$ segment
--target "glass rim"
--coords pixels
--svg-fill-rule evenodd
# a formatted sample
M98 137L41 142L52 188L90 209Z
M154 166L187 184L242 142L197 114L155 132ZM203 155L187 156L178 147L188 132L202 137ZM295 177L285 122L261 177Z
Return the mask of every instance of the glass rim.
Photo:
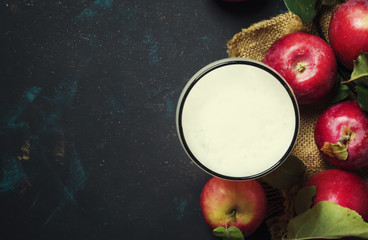
M283 77L270 67L261 62L245 58L227 58L218 60L207 65L201 69L195 74L192 77L186 84L180 95L176 110L176 126L179 139L186 153L197 166L209 174L213 176L228 180L233 180L238 181L256 179L268 174L280 166L291 153L295 145L299 133L300 121L300 116L299 107L295 96L291 88ZM269 168L259 173L241 177L225 175L212 170L204 165L193 153L187 143L183 129L182 120L183 109L187 98L191 90L201 78L210 72L218 68L229 65L233 65L234 64L243 64L253 66L261 69L269 73L280 82L288 94L292 102L295 116L295 128L292 140L285 154Z

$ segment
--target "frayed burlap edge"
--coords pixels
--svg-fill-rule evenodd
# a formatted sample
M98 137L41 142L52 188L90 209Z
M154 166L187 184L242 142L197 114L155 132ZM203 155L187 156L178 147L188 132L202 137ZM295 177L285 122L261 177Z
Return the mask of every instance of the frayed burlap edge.
M227 44L228 48L227 52L228 52L229 57L238 57L249 58L254 60L261 61L264 55L267 50L273 43L275 41L281 37L289 33L300 31L311 31L311 25L306 26L302 24L299 18L295 15L288 11L287 13L279 15L275 17L268 20L264 20L249 27L236 34Z

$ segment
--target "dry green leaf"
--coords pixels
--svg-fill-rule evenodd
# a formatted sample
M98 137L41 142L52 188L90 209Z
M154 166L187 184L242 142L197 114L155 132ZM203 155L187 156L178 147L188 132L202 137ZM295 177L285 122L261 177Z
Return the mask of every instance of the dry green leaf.
M327 155L331 157L336 158L339 160L346 160L348 157L348 149L347 145L340 143L335 144L327 142L325 142L321 149L322 152Z
M301 182L305 173L305 166L303 162L298 158L296 156L290 155L279 167L261 179L271 186L277 189L287 189Z
M309 187L305 187L301 188L295 196L294 199L294 205L296 214L298 215L308 210L312 206L313 202L313 197L315 196L316 192L316 187L314 186L307 186Z

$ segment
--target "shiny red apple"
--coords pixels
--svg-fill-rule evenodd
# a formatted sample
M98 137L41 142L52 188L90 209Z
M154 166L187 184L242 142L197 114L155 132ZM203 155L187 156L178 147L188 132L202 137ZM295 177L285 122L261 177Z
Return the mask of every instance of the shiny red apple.
M366 222L368 219L368 185L358 176L350 172L337 169L331 169L322 171L311 177L306 184L306 186L316 186L316 194L313 199L313 205L321 201L328 201L333 202L341 206L346 207L357 212Z
M353 62L359 55L361 51L368 52L368 0L350 0L341 4L334 13L330 21L328 35L329 33L329 40L332 48L335 53L338 60L348 68L353 69Z
M332 50L326 42L319 37L314 35L302 32L297 32L295 33L287 34L273 43L264 56L263 62L277 71L288 83L292 89L297 99L298 103L303 104L308 104L313 103L321 99L329 93L335 82L337 69L335 56Z
M317 146L326 160L339 167L347 169L357 169L363 167L368 166L368 113L361 109L356 101L346 101L334 105L325 110L316 122L314 133L314 138Z
M205 185L202 190L200 198L200 204L203 216L207 224L213 229L220 226L225 227L235 226L241 230L244 236L248 236L254 232L261 224L264 220L267 208L267 199L263 188L257 180L237 181L230 181L221 179L213 176Z

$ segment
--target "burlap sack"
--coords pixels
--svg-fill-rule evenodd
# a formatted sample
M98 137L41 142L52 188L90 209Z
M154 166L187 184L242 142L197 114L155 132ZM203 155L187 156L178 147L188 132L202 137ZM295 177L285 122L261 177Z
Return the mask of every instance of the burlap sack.
M275 41L286 34L299 31L303 31L318 35L323 36L328 43L328 25L333 12L340 3L336 3L335 5L322 8L317 21L304 26L298 17L290 12L285 13L269 19L256 23L236 34L232 39L228 41L227 50L229 57L242 57L262 61L264 54ZM300 105L301 122L300 123L300 132L294 149L292 154L300 158L306 164L306 171L305 180L318 172L330 168L336 168L324 160L317 147L314 141L314 127L317 120L321 114L331 103L331 95L315 104L309 105ZM288 222L294 215L293 197L297 191L301 186L297 186L291 189L283 191L279 191L265 185L265 188L268 196L269 204L268 214L266 217L266 224L268 225L272 240L277 240L281 239L285 236ZM368 169L365 168L354 172L359 175L367 182L368 177ZM316 23L321 25L320 31L317 30Z

